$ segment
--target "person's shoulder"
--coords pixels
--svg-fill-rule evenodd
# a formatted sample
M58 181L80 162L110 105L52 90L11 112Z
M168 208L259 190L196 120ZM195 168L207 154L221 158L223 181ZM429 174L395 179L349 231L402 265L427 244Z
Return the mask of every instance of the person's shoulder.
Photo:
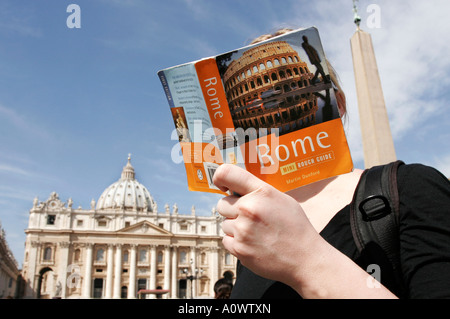
M405 183L416 182L425 182L429 181L436 182L441 182L446 183L450 185L449 179L443 175L440 171L433 167L429 166L419 163L408 164L400 165L398 171L398 176L399 184Z
M424 211L431 207L438 208L447 211L447 207L450 208L450 180L435 168L421 164L406 164L400 166L398 172L398 186L400 201L413 210L424 213Z

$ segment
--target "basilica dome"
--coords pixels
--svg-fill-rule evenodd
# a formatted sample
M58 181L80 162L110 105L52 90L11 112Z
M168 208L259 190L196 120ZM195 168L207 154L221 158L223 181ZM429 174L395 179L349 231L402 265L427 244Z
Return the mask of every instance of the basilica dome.
M133 167L130 162L130 157L129 155L127 164L123 168L120 179L104 190L97 203L96 208L97 210L112 209L120 209L147 212L153 212L156 210L155 203L148 190L140 183L135 178L135 172Z

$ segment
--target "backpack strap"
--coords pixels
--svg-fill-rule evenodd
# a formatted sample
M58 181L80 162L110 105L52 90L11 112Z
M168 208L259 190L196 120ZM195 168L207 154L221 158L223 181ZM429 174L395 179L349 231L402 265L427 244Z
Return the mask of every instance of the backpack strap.
M376 166L364 171L359 182L354 194L353 200L350 206L350 221L353 237L360 254L369 243L375 243L382 249L390 263L394 274L397 288L403 286L401 276L399 249L400 244L399 235L399 199L397 183L397 170L400 165L405 164L401 161L397 161L386 165ZM403 292L403 288L399 289Z

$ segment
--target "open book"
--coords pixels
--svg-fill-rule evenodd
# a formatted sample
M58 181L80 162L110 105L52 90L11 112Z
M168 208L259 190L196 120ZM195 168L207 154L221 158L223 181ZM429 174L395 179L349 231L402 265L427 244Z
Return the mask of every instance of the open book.
M221 193L212 182L212 177L217 167L223 163L232 163L243 167L256 176L284 192L322 179L349 172L354 168L337 105L337 101L317 29L313 27L293 31L262 42L220 55L162 70L158 73L170 106L187 174L189 190Z

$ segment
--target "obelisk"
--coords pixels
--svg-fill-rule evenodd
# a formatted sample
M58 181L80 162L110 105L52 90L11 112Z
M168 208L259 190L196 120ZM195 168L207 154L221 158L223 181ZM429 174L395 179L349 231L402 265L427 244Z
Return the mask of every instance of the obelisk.
M360 29L360 19L357 13L356 6L354 0L354 10L355 16L354 21L358 28L351 39L351 46L358 104L360 119L364 157L364 164L366 168L391 162L396 160L395 150L390 128L388 116L385 104L384 97L370 34Z

